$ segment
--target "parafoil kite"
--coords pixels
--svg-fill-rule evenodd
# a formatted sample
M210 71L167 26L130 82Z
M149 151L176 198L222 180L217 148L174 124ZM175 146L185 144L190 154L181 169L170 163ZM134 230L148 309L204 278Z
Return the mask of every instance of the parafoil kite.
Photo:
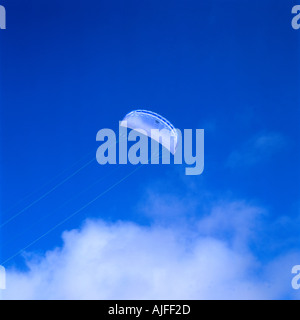
M158 142L170 151L173 155L175 154L178 141L178 134L174 126L166 119L158 114L151 111L143 110L136 110L127 114L122 121L120 125L143 133L152 139L156 140Z

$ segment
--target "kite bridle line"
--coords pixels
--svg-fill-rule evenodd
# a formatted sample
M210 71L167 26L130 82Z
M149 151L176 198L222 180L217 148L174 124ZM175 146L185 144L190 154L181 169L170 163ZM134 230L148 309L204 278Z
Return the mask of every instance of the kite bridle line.
M44 238L56 229L62 225L81 212L96 201L106 194L111 190L120 184L135 173L136 172L142 168L145 164L140 164L140 165L124 177L119 180L90 201L83 206L61 221L53 227L43 234L14 254L2 262L1 261L0 265L4 265L19 255L42 239ZM149 157L148 161L148 163L150 159ZM159 160L161 157L160 155Z

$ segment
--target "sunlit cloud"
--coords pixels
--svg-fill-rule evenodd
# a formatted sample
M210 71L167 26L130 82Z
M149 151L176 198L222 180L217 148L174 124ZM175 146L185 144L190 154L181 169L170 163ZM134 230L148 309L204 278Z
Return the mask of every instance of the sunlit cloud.
M256 231L255 227L264 213L263 209L249 205L244 202L233 202L213 207L211 211L195 224L182 228L156 225L142 226L128 222L107 223L99 220L87 220L80 229L63 232L63 246L47 252L43 255L28 253L24 257L29 271L22 271L9 269L7 273L7 287L4 298L9 299L271 299L294 296L295 292L290 287L290 268L300 255L289 253L267 262L261 262L246 244L255 239ZM161 207L162 211L170 208ZM160 210L157 205L154 210Z

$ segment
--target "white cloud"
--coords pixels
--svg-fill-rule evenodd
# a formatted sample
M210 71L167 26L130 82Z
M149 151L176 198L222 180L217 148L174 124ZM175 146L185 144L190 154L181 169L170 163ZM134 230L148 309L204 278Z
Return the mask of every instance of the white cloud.
M238 250L247 250L251 241L255 240L261 230L261 226L265 217L267 214L265 210L258 206L251 205L251 206L242 201L233 201L231 202L221 202L213 207L209 215L203 217L199 223L199 229L203 234L212 236L221 239L225 240L233 247Z
M120 222L109 224L102 221L87 221L81 229L64 232L63 237L64 242L62 247L49 251L43 256L36 255L26 256L29 271L7 270L7 289L4 293L5 299L278 299L284 297L291 297L297 293L290 286L291 277L290 270L300 255L286 255L268 263L259 261L249 249L236 245L240 241L246 243L255 236L254 225L264 211L256 207L248 206L240 201L214 207L210 214L189 228L171 227L154 225L148 227L126 222ZM219 236L230 231L231 236Z

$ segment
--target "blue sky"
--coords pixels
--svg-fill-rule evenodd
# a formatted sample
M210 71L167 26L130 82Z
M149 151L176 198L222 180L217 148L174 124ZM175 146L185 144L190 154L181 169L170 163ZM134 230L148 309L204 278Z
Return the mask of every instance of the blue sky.
M300 185L299 74L299 32L291 28L291 9L297 2L284 0L270 1L205 0L201 1L73 1L1 0L7 11L7 30L0 31L1 187L1 218L4 223L96 155L97 144L95 139L97 131L103 128L117 129L119 120L132 109L148 109L163 115L180 129L205 129L205 170L201 176L184 176L184 166L146 166L77 215L26 250L28 257L20 254L6 263L6 269L16 268L11 283L22 277L23 281L32 272L47 264L46 251L63 248L60 254L68 256L67 240L61 236L64 231L78 229L78 240L85 241L84 232L94 228L86 227L86 219L90 219L98 233L112 232L119 238L129 222L135 225L136 237L146 244L157 241L156 232L167 229L175 238L179 234L195 248L194 237L209 238L230 249L242 259L250 256L262 266L257 271L248 259L245 269L257 274L253 282L264 293L264 281L271 281L264 267L284 259L286 267L271 268L275 278L283 276L286 282L277 293L277 298L298 298L290 286L292 265L300 264L299 246L300 206L299 189ZM1 228L1 261L8 259L132 170L132 166L100 166L95 159L93 163L52 193ZM211 297L212 293L191 292L183 286L187 297ZM187 252L189 247L166 239L166 244ZM227 292L236 286L236 279L229 278ZM152 294L168 298L168 292L156 290ZM155 269L155 253L149 252L154 262L149 274ZM133 252L132 241L128 241L127 253ZM32 252L39 257L34 263L30 259ZM131 297L116 292L111 297ZM10 297L17 293L10 289ZM69 270L65 264L60 270ZM119 278L117 270L113 281ZM176 265L174 256L169 259ZM87 260L82 252L81 260ZM67 238L77 237L72 233ZM172 266L166 263L165 270Z

